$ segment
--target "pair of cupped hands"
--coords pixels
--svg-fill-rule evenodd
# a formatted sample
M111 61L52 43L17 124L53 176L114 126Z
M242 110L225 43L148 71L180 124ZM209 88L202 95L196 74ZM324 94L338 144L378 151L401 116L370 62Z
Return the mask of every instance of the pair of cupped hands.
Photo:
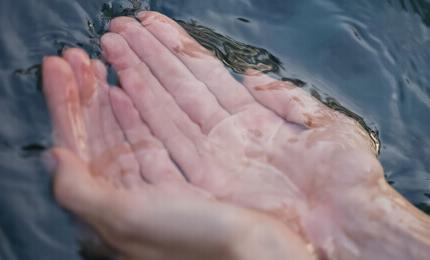
M174 21L158 13L148 11L139 13L136 20L130 17L117 17L110 23L110 31L100 38L104 56L117 72L121 86L108 86L106 66L100 60L91 60L82 49L66 49L61 57L46 57L43 62L44 91L54 126L55 147L50 152L48 163L55 172L54 193L59 203L93 227L105 242L127 259L371 259L365 257L384 256L369 241L395 248L398 244L382 236L393 234L413 234L411 226L388 232L397 220L390 220L391 213L396 212L397 218L421 220L412 228L420 230L429 223L427 218L388 186L368 135L357 122L325 106L301 89L288 82L281 82L254 70L248 70L240 81L233 78L220 61L193 39ZM420 250L429 245L419 242Z

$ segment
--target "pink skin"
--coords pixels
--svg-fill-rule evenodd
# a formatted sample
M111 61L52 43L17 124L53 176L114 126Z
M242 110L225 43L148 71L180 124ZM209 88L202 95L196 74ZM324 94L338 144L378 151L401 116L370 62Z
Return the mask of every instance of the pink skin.
M187 182L172 160L161 142L153 136L127 95L120 88L109 88L106 82L106 72L104 66L98 61L90 61L87 54L78 49L70 49L64 53L63 58L55 57L46 58L43 64L44 90L55 127L55 138L56 146L51 153L57 164L54 190L56 198L64 206L91 224L107 243L119 252L120 256L125 259L247 259L283 259L287 256L299 259L315 259L302 239L280 223L260 213L234 206L228 203L219 201L210 194Z
M248 71L242 84L236 81L216 58L196 42L175 22L158 13L145 12L138 15L141 22L125 17L116 18L111 22L110 32L102 37L102 45L106 58L117 70L123 91L119 89L108 90L103 69L97 61L88 66L89 60L76 50L65 53L64 57L73 69L77 79L66 69L67 63L59 65L61 58L52 58L44 63L45 91L57 134L57 143L69 149L90 165L93 174L105 176L116 187L131 189L141 182L157 186L168 183L170 187L188 187L209 193L212 200L222 201L262 212L284 224L284 233L294 241L299 241L298 236L312 244L321 259L425 259L430 253L430 220L389 187L383 177L383 170L375 156L369 137L355 121L324 106L305 92L286 82L278 82L255 71ZM65 194L59 183L57 198L68 208L80 215L80 211L74 208L80 200ZM127 197L129 207L143 208ZM306 252L302 243L297 242L297 252ZM110 235L104 238L114 244ZM59 93L68 93L66 99ZM105 97L110 96L110 105ZM57 82L63 82L59 88Z

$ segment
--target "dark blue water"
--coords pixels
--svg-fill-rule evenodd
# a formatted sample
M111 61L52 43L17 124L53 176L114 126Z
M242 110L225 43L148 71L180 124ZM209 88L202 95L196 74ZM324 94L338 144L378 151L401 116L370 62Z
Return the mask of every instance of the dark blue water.
M362 117L373 130L377 130L382 144L380 156L390 183L416 205L430 214L430 0L269 0L221 0L213 1L191 0L128 1L82 0L69 1L61 0L0 0L0 259L12 260L43 259L81 259L76 224L71 217L56 205L51 194L50 177L43 168L39 158L41 152L51 145L51 126L40 88L40 62L43 55L59 53L66 46L82 46L94 56L99 55L98 38L110 18L122 14L129 14L140 8L160 11L176 19L210 28L224 37L264 50L265 58L272 60L279 70L273 71L279 76L297 79L324 94L334 98L342 105ZM220 42L220 53L231 60L234 68L233 53Z

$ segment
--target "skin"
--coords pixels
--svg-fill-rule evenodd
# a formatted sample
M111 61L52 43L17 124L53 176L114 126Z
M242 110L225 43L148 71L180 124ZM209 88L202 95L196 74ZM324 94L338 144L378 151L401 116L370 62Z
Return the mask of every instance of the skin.
M48 57L43 63L44 89L54 124L56 145L50 154L50 164L55 172L54 193L60 204L75 213L95 229L108 244L117 251L121 259L283 259L315 259L304 240L279 222L263 214L220 201L211 194L186 181L177 167L171 160L162 143L152 135L147 125L143 122L129 97L120 89L109 88L106 82L106 70L99 60L90 61L87 54L78 49L69 49L61 57Z
M101 40L105 58L113 65L119 76L121 88L107 88L105 70L99 61L90 61L82 51L74 49L65 52L62 58L50 57L43 62L44 90L55 128L56 145L70 150L53 150L61 166L54 185L56 197L61 204L93 225L106 241L128 259L177 259L210 256L219 251L224 258L248 259L271 251L274 255L260 255L260 259L312 259L314 254L321 259L426 259L430 252L430 220L392 189L384 180L382 167L376 157L369 136L355 121L326 107L302 90L289 83L276 81L258 72L249 70L241 83L236 81L216 58L196 42L175 22L159 13L144 12L137 15L139 20L121 16L111 21L110 30ZM243 230L251 230L250 238L237 247ZM262 246L261 240L272 241L269 246ZM264 231L254 231L256 226L264 226ZM187 222L199 212L197 221ZM219 219L228 219L219 226ZM170 228L162 229L167 222ZM168 258L167 251L174 252Z

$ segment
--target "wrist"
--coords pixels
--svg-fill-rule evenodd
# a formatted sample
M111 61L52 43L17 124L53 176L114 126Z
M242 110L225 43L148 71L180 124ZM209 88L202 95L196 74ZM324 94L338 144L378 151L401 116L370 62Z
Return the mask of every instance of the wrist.
M337 198L334 198L331 204L332 225L336 227L335 235L333 237L335 246L338 252L350 259L426 259L430 253L430 218L419 211L396 191L381 177L371 185L356 186L347 191Z

